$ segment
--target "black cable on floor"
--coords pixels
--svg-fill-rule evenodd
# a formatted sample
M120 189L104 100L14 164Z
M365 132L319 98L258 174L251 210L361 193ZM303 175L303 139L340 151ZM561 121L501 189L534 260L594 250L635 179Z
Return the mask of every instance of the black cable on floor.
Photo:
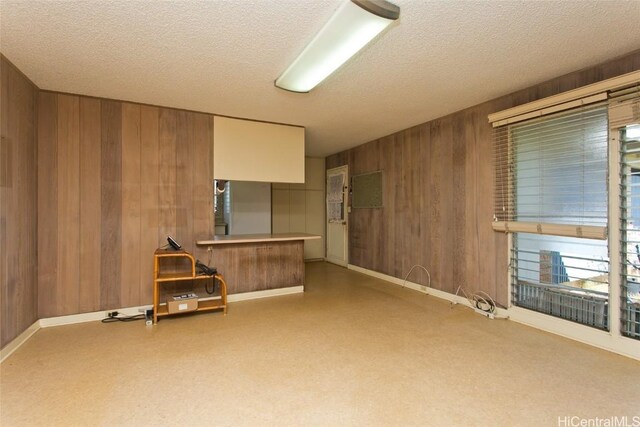
M127 322L139 320L144 320L146 317L144 313L142 314L127 316L118 316L118 315L105 318L101 320L102 323L121 322Z

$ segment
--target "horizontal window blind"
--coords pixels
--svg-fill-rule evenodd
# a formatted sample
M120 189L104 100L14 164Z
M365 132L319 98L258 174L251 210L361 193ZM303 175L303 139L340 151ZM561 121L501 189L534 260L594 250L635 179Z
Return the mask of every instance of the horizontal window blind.
M542 234L558 234L567 236L605 239L607 220L607 156L608 138L607 105L601 103L494 129L494 161L495 169L494 198L495 202L494 219L494 228L503 231L524 231Z

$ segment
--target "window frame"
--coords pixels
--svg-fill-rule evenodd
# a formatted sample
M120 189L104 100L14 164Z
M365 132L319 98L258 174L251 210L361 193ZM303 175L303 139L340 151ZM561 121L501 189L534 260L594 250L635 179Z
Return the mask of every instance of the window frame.
M610 327L608 331L599 330L576 323L515 306L511 302L511 280L512 270L510 265L513 230L499 224L498 218L493 218L495 230L506 234L508 252L505 261L507 267L506 274L508 279L507 298L509 302L505 314L512 320L612 351L636 359L640 359L640 342L636 339L621 335L621 318L620 295L621 285L620 252L620 166L618 157L620 153L619 130L620 126L612 126L611 104L608 111L609 121L609 145L608 224L607 233L609 240L610 265L609 276L610 289L609 298ZM497 123L520 115L533 113L532 117L541 115L538 110L558 106L564 103L580 100L598 93L605 92L609 95L613 92L634 85L640 85L640 70L626 74L526 104L491 114L487 117L494 127L505 123ZM614 119L619 120L619 111Z

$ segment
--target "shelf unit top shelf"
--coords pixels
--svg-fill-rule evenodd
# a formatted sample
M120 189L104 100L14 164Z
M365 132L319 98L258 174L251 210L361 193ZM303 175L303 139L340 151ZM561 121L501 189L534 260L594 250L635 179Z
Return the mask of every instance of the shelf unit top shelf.
M156 282L162 282L181 281L210 279L216 276L208 275L197 275L193 276L189 271L186 272L161 273L159 273L156 279L155 278Z
M185 250L162 249L157 249L154 253L155 256L160 257L184 257L193 258L192 254Z

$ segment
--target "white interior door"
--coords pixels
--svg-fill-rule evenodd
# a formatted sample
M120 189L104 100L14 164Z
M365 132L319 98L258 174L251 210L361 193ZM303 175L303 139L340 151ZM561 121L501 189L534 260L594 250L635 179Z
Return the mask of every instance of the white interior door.
M348 166L342 166L327 171L326 199L327 219L327 253L326 257L327 261L340 265L346 266L348 261L348 223L347 206L348 202L347 198Z

